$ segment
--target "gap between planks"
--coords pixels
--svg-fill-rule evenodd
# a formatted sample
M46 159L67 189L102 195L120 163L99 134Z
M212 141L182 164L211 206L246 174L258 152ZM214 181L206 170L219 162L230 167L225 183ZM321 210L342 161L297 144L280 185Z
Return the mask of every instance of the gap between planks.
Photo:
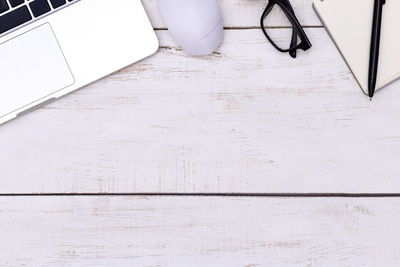
M36 196L41 197L46 196L50 197L55 196L94 196L92 197L101 196L115 196L150 197L236 197L234 198L241 197L246 198L250 197L261 198L387 198L400 197L400 193L264 193L266 194L260 193L37 193L21 194L15 193L17 194L0 194L0 197L25 197L29 196L34 197Z
M231 27L227 26L229 27L224 27L224 30L246 30L261 29L261 27L257 26L242 26L244 27L237 26ZM293 27L287 26L270 26L265 28L272 29L288 29ZM324 28L324 26L318 25L309 25L307 26L302 26L303 28L314 29ZM167 28L164 27L160 28L152 28L156 31L166 31L169 29Z

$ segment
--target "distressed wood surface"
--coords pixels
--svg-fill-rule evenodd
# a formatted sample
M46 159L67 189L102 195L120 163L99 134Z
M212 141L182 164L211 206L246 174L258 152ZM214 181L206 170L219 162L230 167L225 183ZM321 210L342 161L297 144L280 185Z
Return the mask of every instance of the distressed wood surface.
M305 193L314 192L396 193L400 188L400 165L396 163L400 155L400 114L398 81L379 93L372 103L362 93L322 27L306 28L314 47L308 53L300 53L296 61L275 51L268 43L259 29L227 29L224 43L215 54L207 57L189 57L178 47L165 30L157 31L161 45L160 52L153 56L25 116L0 127L0 193L80 193L195 192ZM222 8L236 11L227 12L240 21L251 10L258 10L261 1L236 1L230 6L223 0ZM310 1L294 1L296 9L314 19ZM284 28L272 29L280 36L287 35L289 30ZM159 17L155 11L150 18L156 22ZM145 7L154 9L151 0Z
M258 193L295 192L341 192L376 193L399 192L400 125L399 82L378 93L374 102L367 102L312 11L310 0L295 0L291 1L314 46L310 52L300 54L296 61L280 54L270 47L258 29L258 18L267 1L220 0L226 27L226 39L224 44L213 56L196 58L186 56L166 32L154 0L143 0L160 40L162 49L155 56L121 71L28 115L0 127L0 194L38 193L237 192ZM164 197L92 196L37 196L0 196L0 266L247 266L397 266L400 261L399 225L400 219L399 198L297 198ZM278 36L288 35L285 22L275 13L272 25Z
M9 267L30 266L175 266L329 266L398 266L400 259L400 234L399 229L400 220L399 199L307 199L221 198L185 198L89 197L1 197L0 202L0 265Z

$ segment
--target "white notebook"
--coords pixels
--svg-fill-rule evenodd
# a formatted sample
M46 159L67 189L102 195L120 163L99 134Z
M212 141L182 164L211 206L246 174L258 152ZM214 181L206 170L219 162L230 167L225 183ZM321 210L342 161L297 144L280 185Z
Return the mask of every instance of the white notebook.
M364 93L368 93L368 77L370 48L374 0L314 0L314 8L331 37L340 51ZM381 43L377 82L377 89L381 88L400 77L400 0L387 0L383 10L383 17L381 35Z

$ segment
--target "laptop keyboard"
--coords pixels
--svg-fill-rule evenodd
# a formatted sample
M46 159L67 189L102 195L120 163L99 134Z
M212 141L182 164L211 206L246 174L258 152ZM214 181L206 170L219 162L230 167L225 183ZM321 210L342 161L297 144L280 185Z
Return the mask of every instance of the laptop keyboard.
M78 2L78 0L0 0L0 36L17 28L22 25L25 25L43 17L46 15L59 10L63 7L74 2Z

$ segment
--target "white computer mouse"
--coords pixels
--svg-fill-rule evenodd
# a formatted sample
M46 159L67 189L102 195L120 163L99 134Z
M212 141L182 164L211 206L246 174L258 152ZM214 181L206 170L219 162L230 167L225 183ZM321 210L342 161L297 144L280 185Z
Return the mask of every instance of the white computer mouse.
M192 55L205 55L210 54L222 43L224 34L223 27L223 22L219 5L216 0L157 0L161 13L171 35L186 52Z

